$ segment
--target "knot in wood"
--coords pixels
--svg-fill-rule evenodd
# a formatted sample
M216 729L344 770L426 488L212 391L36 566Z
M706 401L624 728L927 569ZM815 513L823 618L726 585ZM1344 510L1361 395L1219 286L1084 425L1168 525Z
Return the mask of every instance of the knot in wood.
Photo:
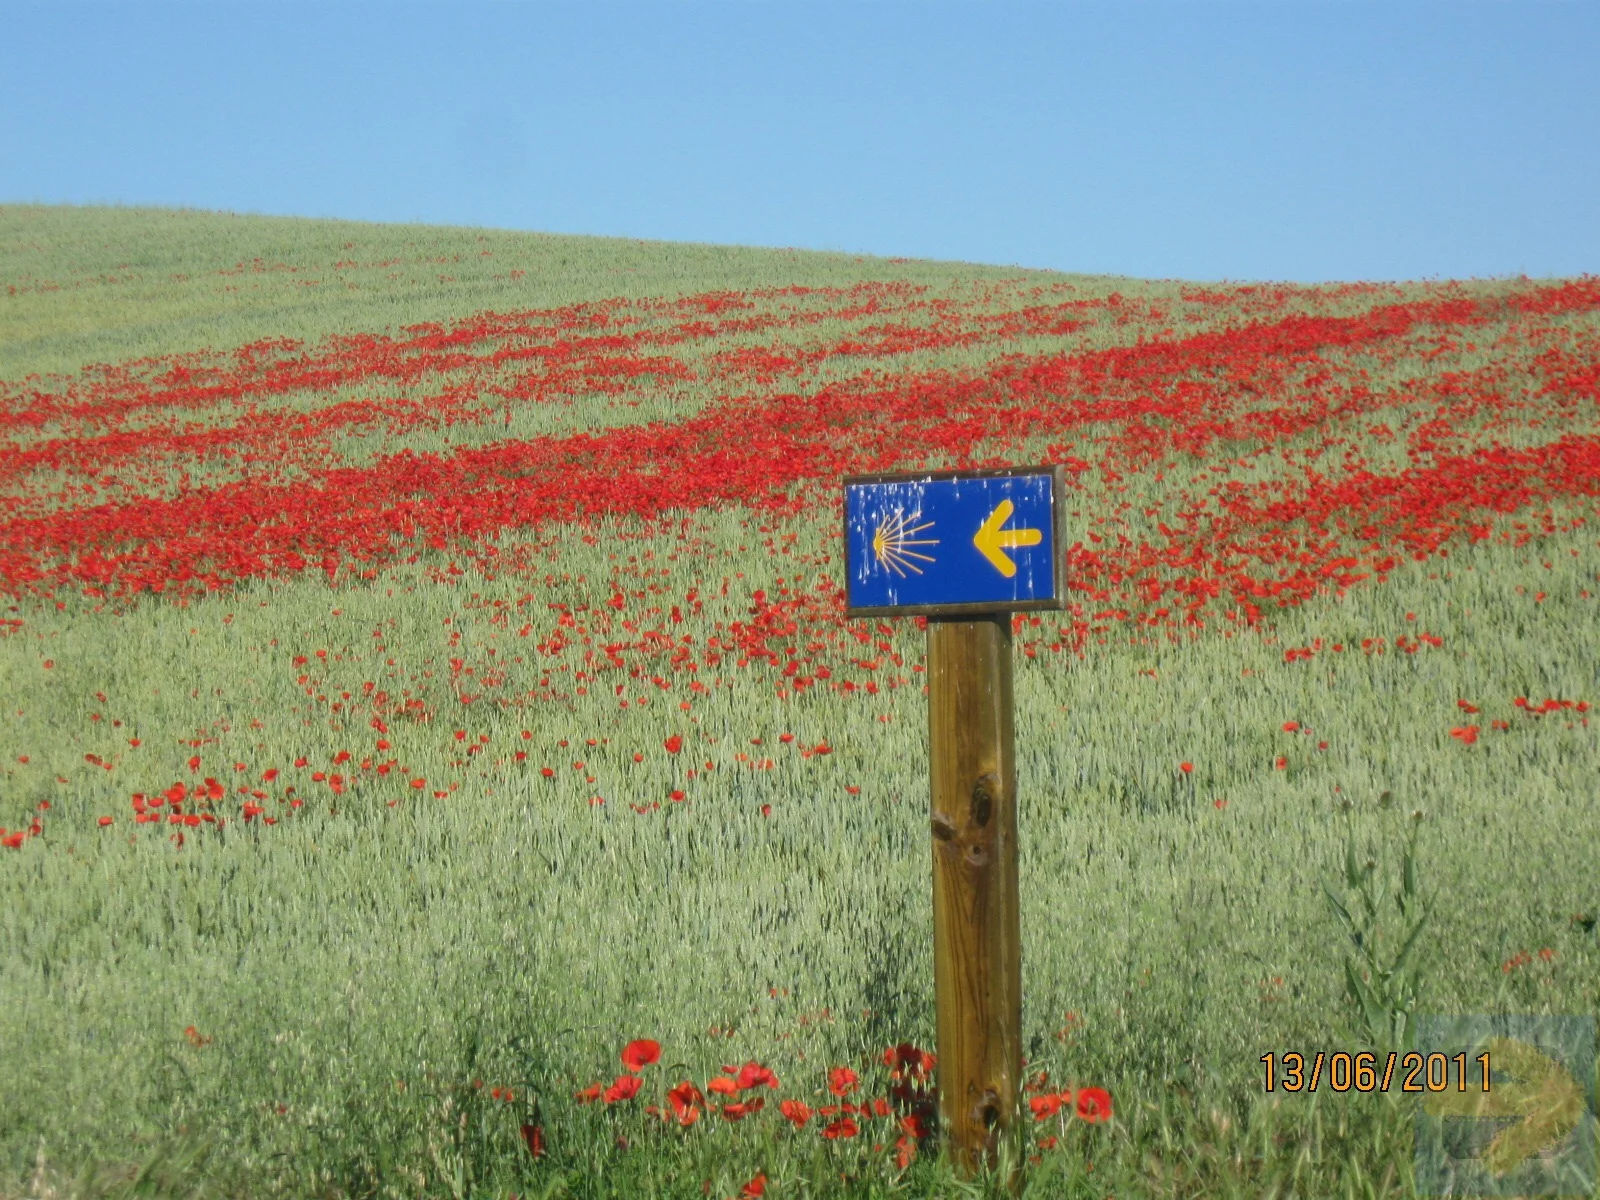
M1000 1118L1000 1109L998 1091L990 1086L980 1097L972 1112L972 1119L975 1124L981 1124L985 1130L993 1130Z
M979 828L986 826L992 815L995 797L999 789L999 778L992 772L986 772L978 778L974 785L971 804L971 819L973 824Z

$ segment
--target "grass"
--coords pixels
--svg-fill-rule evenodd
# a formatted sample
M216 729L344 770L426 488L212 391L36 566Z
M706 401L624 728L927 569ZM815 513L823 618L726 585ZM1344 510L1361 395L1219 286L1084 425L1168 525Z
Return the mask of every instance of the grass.
M902 1172L888 1121L836 1142L780 1119L779 1098L826 1104L829 1068L852 1065L867 1097L885 1094L884 1047L934 1044L922 634L909 620L872 634L878 691L777 693L780 665L674 667L668 650L625 652L640 671L578 684L585 645L551 645L559 614L626 590L624 618L650 625L675 604L696 641L751 619L752 594L837 576L835 522L731 507L514 534L524 566L488 571L443 548L333 586L314 572L245 581L226 595L113 603L72 593L16 597L0 658L6 689L0 819L9 829L48 802L48 834L0 853L0 1196L733 1196L760 1171L774 1197L1000 1194L993 1181L963 1185L927 1150ZM1412 1104L1396 1096L1262 1094L1261 1054L1357 1048L1375 1040L1346 991L1350 939L1326 893L1347 897L1346 846L1391 881L1410 837L1431 916L1417 948L1414 1012L1600 1013L1595 733L1573 710L1531 717L1513 700L1600 697L1596 546L1590 502L1576 499L1527 539L1452 543L1448 557L1398 563L1384 581L1277 610L1257 626L1175 633L1118 625L1074 653L1017 657L1025 1054L1054 1086L1108 1088L1115 1120L1027 1122L1027 1196L1412 1195ZM3 378L285 333L306 338L541 304L894 276L957 289L989 269L749 251L167 213L0 209L0 275L35 289L3 301ZM132 824L128 796L217 777L228 787L281 772L266 811L279 821L190 830L185 846ZM754 1059L774 1069L782 1085L756 1117L677 1130L643 1115L670 1086ZM347 251L379 264L409 248L396 281L370 267L348 294L303 301L288 281ZM572 1094L621 1073L617 1054L634 1037L662 1043L638 1102L581 1105ZM257 259L295 269L260 273L258 289L223 302L218 265ZM421 702L374 730L368 684ZM1085 294L1176 295L1180 286L1080 280ZM348 750L348 793L310 780ZM1147 473L1129 497L1136 511L1167 497ZM1286 663L1284 651L1320 640L1345 648ZM432 260L461 254L458 280L437 284ZM548 1152L533 1160L519 1130L537 1122ZM364 757L401 764L389 776L356 769ZM1462 742L1463 700L1485 732ZM1110 505L1086 492L1086 521ZM1442 642L1394 648L1424 630ZM846 650L818 655L847 674Z
M840 254L442 227L250 216L209 211L28 205L0 205L0 271L12 302L0 309L0 379L75 370L84 363L120 361L207 346L232 346L283 336L314 343L329 334L450 320L475 311L544 308L615 297L668 298L686 293L774 286L846 286L856 281L889 277L919 285L1019 277L1089 279L968 264L876 259ZM1096 278L1106 291L1138 282Z

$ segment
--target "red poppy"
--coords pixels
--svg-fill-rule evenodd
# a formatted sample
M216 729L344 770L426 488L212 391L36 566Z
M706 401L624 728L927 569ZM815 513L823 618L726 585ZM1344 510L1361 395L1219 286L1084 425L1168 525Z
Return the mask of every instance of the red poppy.
M544 1138L541 1126L530 1124L521 1124L521 1135L532 1157L536 1159L544 1157L545 1153Z
M857 1074L850 1067L836 1067L829 1072L829 1089L834 1095L842 1097L855 1090L859 1081Z
M779 1107L783 1116L794 1124L796 1128L803 1126L810 1120L812 1112L808 1105L798 1100L789 1099L782 1101Z
M654 1064L660 1060L662 1048L658 1042L650 1039L639 1039L631 1042L621 1051L621 1060L627 1071L637 1073L646 1066Z
M638 1094L642 1082L637 1075L625 1075L617 1077L612 1086L605 1089L603 1097L607 1104L612 1104L634 1098Z
M741 1089L736 1080L726 1075L713 1078L707 1083L707 1090L715 1094L731 1096L737 1095Z
M583 1104L591 1103L601 1098L603 1085L597 1082L574 1094L574 1098Z
M740 1069L736 1078L737 1086L742 1090L762 1086L774 1089L779 1088L779 1080L770 1069L753 1061L747 1063Z
M897 1139L895 1143L896 1157L896 1165L899 1170L906 1170L915 1158L917 1151L915 1140L908 1135L903 1133Z
M932 1133L927 1117L918 1113L909 1113L900 1118L898 1124L905 1134L918 1140L930 1138Z
M765 1173L758 1173L741 1188L740 1195L740 1200L757 1200L764 1195L767 1181Z
M1030 1097L1028 1102L1035 1121L1043 1121L1058 1114L1063 1104L1070 1099L1070 1093L1051 1093Z
M1194 767L1193 763L1188 761L1184 761L1179 764L1180 770L1186 773L1190 773L1193 771Z
M722 1109L722 1114L725 1120L732 1121L742 1120L746 1116L761 1111L765 1103L764 1098L756 1097L750 1100L743 1102L725 1104Z
M1077 1100L1077 1114L1079 1118L1089 1122L1102 1122L1110 1120L1112 1116L1112 1104L1110 1095L1106 1090L1095 1087L1079 1089Z
M680 1125L686 1127L695 1123L701 1116L706 1104L705 1096L691 1081L684 1081L667 1093Z
M842 1117L832 1122L821 1130L822 1136L831 1140L842 1138L855 1138L860 1130L852 1117Z
M677 735L672 735L665 740L664 747L668 753L675 755L681 751L683 744L683 740L681 736Z

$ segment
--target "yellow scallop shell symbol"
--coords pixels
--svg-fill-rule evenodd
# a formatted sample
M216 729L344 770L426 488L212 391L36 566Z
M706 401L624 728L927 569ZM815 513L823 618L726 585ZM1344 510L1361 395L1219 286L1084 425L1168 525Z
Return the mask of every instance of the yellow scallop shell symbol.
M921 513L907 517L898 510L892 514L885 516L875 531L872 540L873 555L881 565L902 577L909 571L919 574L923 573L912 559L932 564L935 560L932 556L910 549L916 546L929 546L938 544L938 539L920 538L914 536L934 527L932 522L913 525Z

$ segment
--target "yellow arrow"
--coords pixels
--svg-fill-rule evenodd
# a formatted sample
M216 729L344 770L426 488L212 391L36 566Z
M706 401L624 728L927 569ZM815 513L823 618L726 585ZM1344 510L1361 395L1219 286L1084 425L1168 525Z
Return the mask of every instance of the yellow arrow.
M1498 1131L1483 1156L1483 1162L1497 1177L1506 1175L1525 1159L1564 1138L1582 1119L1585 1106L1583 1090L1563 1066L1522 1041L1494 1037L1485 1048L1491 1056L1494 1073L1512 1076L1508 1083L1495 1082L1489 1090L1448 1091L1425 1096L1423 1109L1435 1117L1519 1117L1523 1120Z
M1015 509L1011 500L1003 500L986 518L973 538L973 544L1004 577L1010 578L1016 574L1016 564L1004 553L1003 549L1037 545L1042 541L1042 531L1034 529L1001 530L1001 526L1009 519Z

